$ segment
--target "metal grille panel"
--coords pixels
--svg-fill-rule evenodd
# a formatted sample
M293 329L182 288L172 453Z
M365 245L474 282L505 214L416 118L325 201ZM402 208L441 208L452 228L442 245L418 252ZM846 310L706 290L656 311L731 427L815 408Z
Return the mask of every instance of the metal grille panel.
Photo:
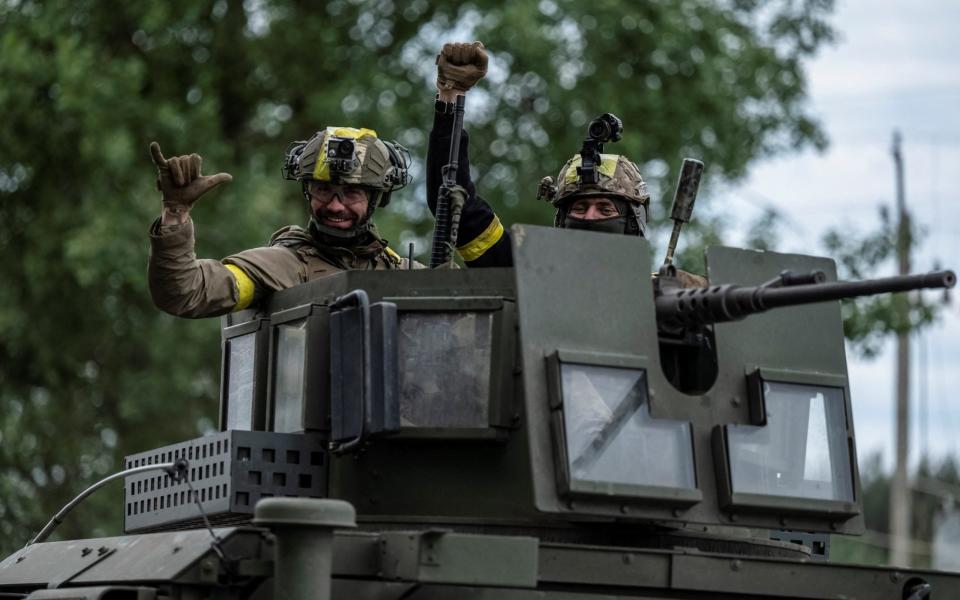
M268 432L231 430L125 457L125 468L175 461L184 457L189 463L188 476L208 518L215 524L242 523L252 518L255 503L265 497L325 497L327 492L327 459L322 437L315 434L288 434ZM124 532L137 532L189 528L201 524L201 515L185 481L177 483L164 473L150 472L126 477L124 488Z

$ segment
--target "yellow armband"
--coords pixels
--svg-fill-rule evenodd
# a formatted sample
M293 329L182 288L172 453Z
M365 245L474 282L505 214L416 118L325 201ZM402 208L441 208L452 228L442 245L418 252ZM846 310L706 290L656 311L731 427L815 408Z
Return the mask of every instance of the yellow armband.
M489 249L499 241L503 235L504 229L498 217L494 215L493 219L486 229L478 236L466 244L458 248L458 252L465 262L475 260L480 257Z
M238 293L238 299L236 304L232 310L234 312L246 309L253 302L255 291L255 283L242 269L232 264L226 264L225 267L233 274L236 281Z
M387 246L384 249L387 254L393 259L395 263L399 265L402 261L402 257L395 251L391 248Z

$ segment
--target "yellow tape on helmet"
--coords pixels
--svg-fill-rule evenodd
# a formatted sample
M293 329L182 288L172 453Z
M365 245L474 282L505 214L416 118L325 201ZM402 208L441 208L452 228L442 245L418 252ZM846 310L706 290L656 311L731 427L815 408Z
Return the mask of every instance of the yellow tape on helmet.
M606 154L601 154L601 163L598 168L599 173L608 177L612 178L615 173L620 155ZM582 163L582 157L578 154L571 159L569 167L564 175L564 183L571 184L577 182L577 169Z
M351 139L359 139L363 137L369 137L378 138L377 134L375 130L364 128L340 127L332 126L326 128L325 133L313 174L313 179L320 181L331 181L329 167L327 160L327 146L326 141L333 137L337 137Z
M362 137L378 137L376 131L368 128L336 127L327 127L326 131L327 137L338 137L352 139L358 139Z

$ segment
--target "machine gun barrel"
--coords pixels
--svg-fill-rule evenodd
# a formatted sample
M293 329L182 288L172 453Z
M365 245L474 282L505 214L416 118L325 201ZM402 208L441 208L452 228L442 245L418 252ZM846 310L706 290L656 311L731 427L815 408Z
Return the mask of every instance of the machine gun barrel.
M655 298L657 318L661 328L667 331L737 320L774 308L806 304L872 295L924 289L952 288L957 281L953 271L946 270L913 275L899 276L859 281L840 281L778 287L763 286L751 287L727 284L698 288L682 288L665 291Z

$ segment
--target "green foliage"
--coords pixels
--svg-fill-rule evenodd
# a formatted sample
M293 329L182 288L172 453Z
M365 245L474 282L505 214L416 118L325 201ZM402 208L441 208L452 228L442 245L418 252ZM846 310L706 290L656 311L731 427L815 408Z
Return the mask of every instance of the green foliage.
M745 245L750 248L767 251L775 249L778 229L782 220L782 214L774 208L769 206L764 208L763 212L751 223L747 231L747 237L745 241Z
M147 230L160 205L146 146L157 139L168 156L198 151L205 159L205 172L229 171L235 182L202 199L194 213L200 256L220 257L264 242L276 227L305 220L297 186L280 181L279 168L285 145L328 124L369 125L423 157L432 108L433 55L449 36L484 39L493 55L490 77L470 97L467 118L478 185L506 222L550 223L551 212L531 201L541 175L553 174L578 147L587 121L601 112L615 111L628 125L625 140L609 149L632 156L655 183L668 181L684 155L703 158L712 177L738 178L755 158L788 149L824 146L823 132L803 109L806 87L802 62L834 35L824 19L833 6L829 0L759 3L739 0L658 2L529 0L506 3L483 0L455 9L422 0L333 0L322 4L275 0L223 0L117 3L13 0L0 4L0 248L5 257L0 273L0 555L20 545L72 496L91 482L120 468L123 455L195 436L216 427L219 350L217 321L180 321L154 310L146 289ZM400 193L377 220L390 239L421 239L430 228L422 184ZM92 497L59 529L64 537L103 535L120 531L117 490ZM716 239L716 231L700 226L704 237Z
M937 314L937 304L932 304L919 293L906 294L902 293L847 300L842 303L845 336L851 341L855 350L865 357L875 356L881 349L883 340L888 336L917 330L934 322ZM897 226L893 224L887 209L884 205L880 210L881 225L879 229L860 235L851 233L851 228L829 230L824 237L824 243L830 255L837 259L839 275L842 279L862 279L875 277L880 268L894 260L897 254ZM908 225L907 244L912 248L922 236Z

